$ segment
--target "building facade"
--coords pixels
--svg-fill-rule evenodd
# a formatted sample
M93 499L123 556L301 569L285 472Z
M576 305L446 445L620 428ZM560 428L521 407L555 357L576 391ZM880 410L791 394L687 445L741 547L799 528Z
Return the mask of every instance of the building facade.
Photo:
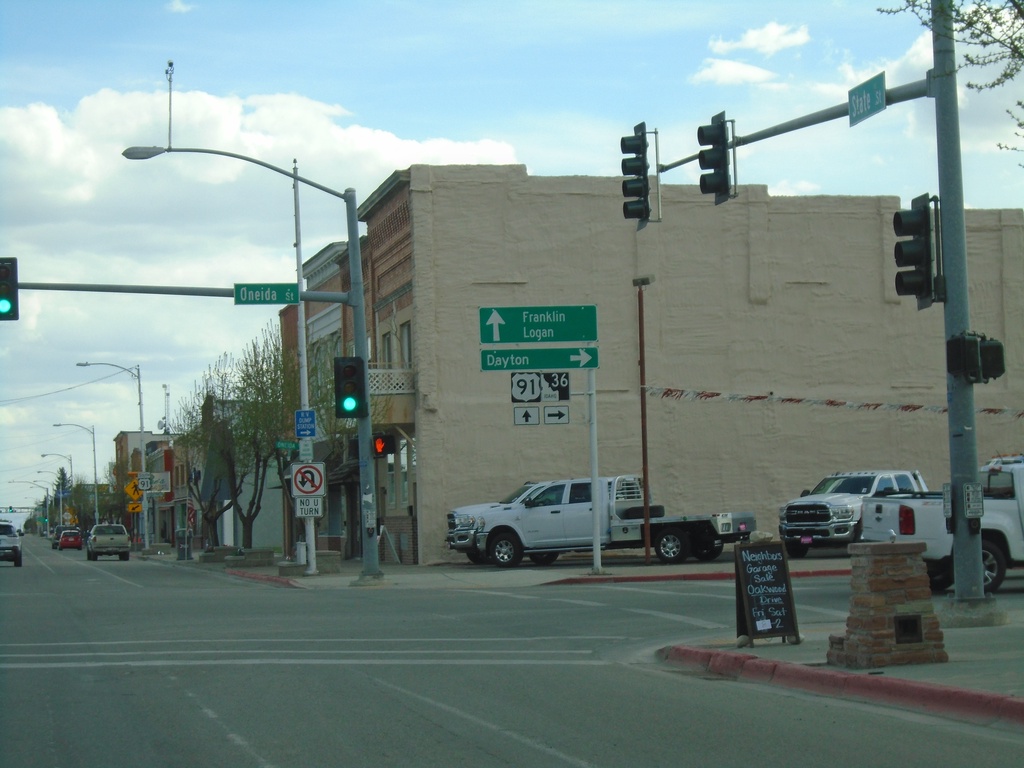
M639 290L643 291L649 471L653 501L681 515L753 509L761 529L777 530L777 507L831 471L887 466L920 469L934 488L949 478L943 305L919 312L913 299L895 294L892 213L910 203L894 197L771 197L764 186L741 186L738 198L716 207L693 186L662 186L663 219L638 230L621 216L620 179L588 177L530 177L523 166L415 166L392 175L359 208L368 231L362 248L372 389L384 405L373 413L374 429L400 438L399 454L375 463L381 523L394 534L381 547L397 544L404 561L427 563L451 558L443 544L449 508L498 498L527 480L591 475L584 371L567 369L566 419L551 423L519 420L515 371L485 364L480 308L596 305L597 315L596 428L600 474L641 472ZM969 210L967 217L972 328L1004 342L1007 375L975 389L979 458L1021 450L1024 435L1024 211ZM334 335L333 347L310 357L310 377L329 377L328 357L352 350L351 307L308 307L309 342ZM347 248L335 244L311 259L309 289L347 290ZM344 479L340 477L336 507L346 507ZM541 342L520 347L567 346Z

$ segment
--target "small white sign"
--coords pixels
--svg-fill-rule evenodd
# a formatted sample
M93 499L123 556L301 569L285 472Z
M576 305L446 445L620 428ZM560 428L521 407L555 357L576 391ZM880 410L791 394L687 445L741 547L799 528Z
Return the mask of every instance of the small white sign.
M525 425L532 426L540 424L540 408L537 406L516 406L513 408L514 414L514 424L521 426Z
M301 496L295 498L295 518L318 518L323 516L323 496Z

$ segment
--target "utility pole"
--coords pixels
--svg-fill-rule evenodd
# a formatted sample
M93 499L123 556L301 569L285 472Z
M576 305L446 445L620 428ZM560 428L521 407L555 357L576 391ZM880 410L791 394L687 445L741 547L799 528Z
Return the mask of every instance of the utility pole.
M935 102L940 207L943 261L947 296L944 306L944 326L947 340L967 332L970 324L963 186L954 35L951 0L935 0L932 5L933 67L929 80ZM953 600L945 608L942 626L988 626L1005 623L1005 615L995 608L995 598L984 594L980 527L973 531L966 515L966 487L978 485L978 466L973 383L965 377L947 373L947 389L955 592Z

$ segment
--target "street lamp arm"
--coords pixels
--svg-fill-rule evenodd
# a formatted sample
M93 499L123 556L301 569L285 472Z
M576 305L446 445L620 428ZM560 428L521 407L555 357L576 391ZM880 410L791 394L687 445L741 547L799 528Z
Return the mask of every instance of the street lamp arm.
M87 367L101 365L114 367L130 374L134 378L139 378L139 374L137 367L133 368L125 367L117 364L106 362L78 362L75 366L82 367Z
M346 200L354 194L354 190L349 189L344 192L340 192L299 175L295 172L284 169L255 158L227 151L202 148L194 148L128 147L121 154L128 159L137 160L148 159L166 153L195 153L222 156L237 159L263 167L341 199Z

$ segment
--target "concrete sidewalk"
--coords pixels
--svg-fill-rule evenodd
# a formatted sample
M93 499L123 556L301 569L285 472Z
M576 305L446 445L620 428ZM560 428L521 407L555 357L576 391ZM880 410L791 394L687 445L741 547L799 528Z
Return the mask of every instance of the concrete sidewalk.
M826 664L830 635L846 633L845 618L800 623L801 642L793 645L778 638L756 640L753 646L737 647L735 633L726 631L697 646L670 646L658 652L664 661L701 675L715 675L753 683L777 685L818 694L883 703L1001 727L1024 728L1024 599L1000 602L1009 623L999 626L942 629L949 662L894 666L870 670L852 670ZM519 587L686 580L734 580L732 552L727 551L711 564L689 561L680 565L646 564L642 554L602 553L602 573L594 574L591 555L565 555L549 567L525 563L517 568L503 569L460 562L416 567L381 562L379 575L365 576L361 561L342 561L340 574L280 577L277 567L239 568L177 560L172 554L143 556L170 565L198 568L287 587L306 589L505 589ZM798 600L801 578L830 576L849 579L850 561L844 554L831 554L790 561L790 574ZM1014 595L1024 594L1024 574L1011 572L1001 590ZM932 597L937 610L950 596L937 595Z

